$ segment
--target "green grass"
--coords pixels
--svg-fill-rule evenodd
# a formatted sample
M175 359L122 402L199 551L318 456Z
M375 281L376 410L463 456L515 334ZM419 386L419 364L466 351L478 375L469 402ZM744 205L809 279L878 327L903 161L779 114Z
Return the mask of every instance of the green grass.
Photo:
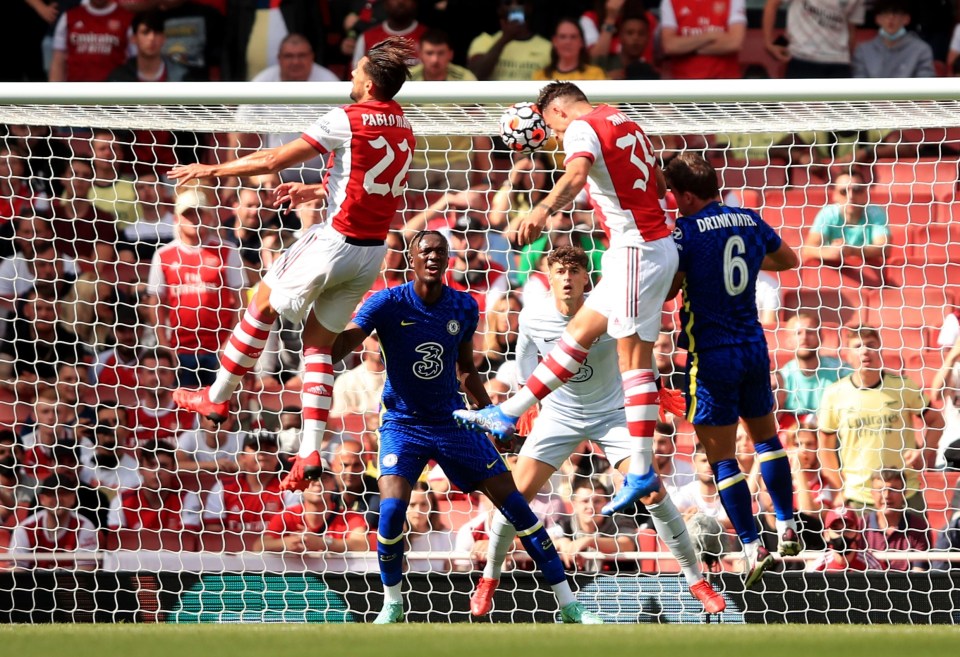
M441 625L411 624L385 627L366 625L225 625L183 626L161 625L92 625L0 626L0 654L21 657L33 655L79 657L238 657L248 655L267 657L426 657L436 655L459 657L618 657L622 656L653 657L749 657L861 657L927 657L960 655L960 632L956 627L862 626L744 626L740 625L684 626L637 625L596 627L539 625Z

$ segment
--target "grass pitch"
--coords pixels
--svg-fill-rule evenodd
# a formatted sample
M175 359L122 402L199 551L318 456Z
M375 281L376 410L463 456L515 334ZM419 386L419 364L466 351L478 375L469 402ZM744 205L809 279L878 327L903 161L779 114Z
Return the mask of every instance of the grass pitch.
M477 657L606 657L623 654L656 657L744 657L751 656L826 657L945 656L956 657L960 652L960 630L954 627L864 626L747 626L739 625L677 626L649 625L613 626L493 625L442 625L412 624L384 627L365 625L174 625L92 625L0 626L0 654L20 657L62 655L73 657L208 657L254 655L261 657L426 657L430 656Z

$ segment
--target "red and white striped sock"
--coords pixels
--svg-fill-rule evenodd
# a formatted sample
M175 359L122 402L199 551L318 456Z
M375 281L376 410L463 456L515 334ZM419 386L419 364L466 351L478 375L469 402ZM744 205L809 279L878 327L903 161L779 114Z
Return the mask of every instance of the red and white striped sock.
M588 354L588 349L580 345L568 332L564 331L556 345L547 356L535 369L522 389L514 396L501 404L501 409L507 416L519 417L529 408L565 383L577 373Z
M221 403L229 399L236 389L244 375L253 368L266 345L274 320L262 314L251 305L234 329L224 348L220 361L220 367L215 381L210 389L210 400L215 403Z
M305 457L318 450L322 440L331 407L334 381L334 374L330 348L306 347L304 351L304 375L301 396L303 416L302 438L298 456Z
M625 408L628 431L632 439L632 453L629 472L638 475L645 475L652 466L654 434L659 412L659 394L653 370L638 370L629 370L623 374L623 386L625 397Z

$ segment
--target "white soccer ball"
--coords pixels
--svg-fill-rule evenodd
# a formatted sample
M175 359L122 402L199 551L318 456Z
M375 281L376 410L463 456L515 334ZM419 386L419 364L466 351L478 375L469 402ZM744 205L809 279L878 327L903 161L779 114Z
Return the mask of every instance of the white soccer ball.
M500 118L501 136L507 147L518 152L531 152L540 148L550 135L550 131L541 115L534 104L529 102L515 103L506 110Z

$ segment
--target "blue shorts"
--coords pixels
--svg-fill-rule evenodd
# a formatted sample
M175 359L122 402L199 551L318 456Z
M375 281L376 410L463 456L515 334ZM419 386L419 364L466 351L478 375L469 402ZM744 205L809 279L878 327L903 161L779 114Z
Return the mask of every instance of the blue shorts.
M380 476L393 475L404 477L412 485L419 479L428 461L434 460L440 465L448 479L462 491L467 492L474 491L484 480L509 471L503 458L488 438L482 434L459 427L451 418L450 422L428 424L387 420L380 426L379 464Z
M771 372L769 353L765 343L751 343L732 347L722 347L689 353L687 360L687 420L695 424L714 426L724 426L737 423L739 418L753 419L769 414L774 409L774 400L770 382Z

